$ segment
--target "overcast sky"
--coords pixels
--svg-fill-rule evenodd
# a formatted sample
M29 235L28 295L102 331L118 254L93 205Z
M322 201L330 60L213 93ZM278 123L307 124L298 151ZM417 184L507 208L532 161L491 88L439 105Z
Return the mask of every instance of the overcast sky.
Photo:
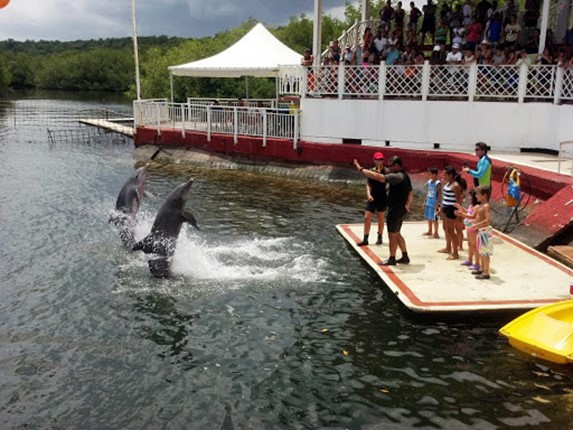
M132 36L131 9L131 0L10 0L7 6L0 10L0 40L13 39L18 41L33 40L69 40L123 37ZM291 16L299 16L303 13L312 18L314 5L314 0L135 0L138 34L142 36L162 35L186 37L212 36L218 32L235 27L251 17L269 25L279 25L286 24ZM346 0L323 0L323 9L332 16L343 17ZM358 6L360 1L356 0L350 2Z

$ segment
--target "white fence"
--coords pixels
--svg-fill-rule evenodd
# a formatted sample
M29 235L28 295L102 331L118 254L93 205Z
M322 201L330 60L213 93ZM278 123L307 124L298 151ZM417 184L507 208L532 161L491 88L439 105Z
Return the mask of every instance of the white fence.
M318 97L394 99L435 100L472 100L512 102L543 101L557 104L566 101L573 101L573 68L564 68L544 65L522 66L505 65L499 66L473 64L469 65L430 65L427 61L423 64L413 65L346 66L342 64L335 66L317 66L309 67L303 77L303 96Z
M238 143L238 136L249 136L262 138L265 147L267 138L275 138L292 140L295 150L300 137L299 123L300 119L300 109L296 108L279 109L237 106L229 106L199 103L171 103L166 100L145 100L134 102L135 126L155 127L159 136L163 128L171 128L180 130L184 138L187 131L197 131L207 133L207 138L210 142L212 133L230 134L234 136L234 143Z

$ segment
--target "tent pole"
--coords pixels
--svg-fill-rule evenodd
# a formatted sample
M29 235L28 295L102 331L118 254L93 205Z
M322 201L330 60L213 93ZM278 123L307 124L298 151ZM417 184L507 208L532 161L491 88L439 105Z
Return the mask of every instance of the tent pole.
M170 83L171 103L175 102L174 101L174 88L173 79L173 75L174 74L170 73Z
M249 85L248 76L245 76L245 82L246 92L246 96L247 102L249 99Z
M132 24L133 37L134 57L135 62L136 84L136 94L137 100L141 100L141 89L140 80L139 61L138 52L137 31L137 27L135 9L135 0L131 0Z

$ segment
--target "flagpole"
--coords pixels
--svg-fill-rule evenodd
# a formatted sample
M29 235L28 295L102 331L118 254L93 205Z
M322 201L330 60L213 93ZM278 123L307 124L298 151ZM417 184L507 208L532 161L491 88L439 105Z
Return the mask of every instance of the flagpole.
M131 0L132 21L133 33L133 37L134 55L135 61L136 83L136 90L137 100L141 100L141 87L140 83L139 62L138 54L137 33L137 28L135 10L135 0Z

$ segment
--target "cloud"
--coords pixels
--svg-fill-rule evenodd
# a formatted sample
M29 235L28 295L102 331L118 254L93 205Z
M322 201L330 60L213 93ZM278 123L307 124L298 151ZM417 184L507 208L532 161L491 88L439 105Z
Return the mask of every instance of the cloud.
M124 0L11 0L7 7L0 9L0 40L12 39L17 40L61 40L94 39L132 36L131 13L131 1ZM196 37L211 36L221 31L236 27L250 17L271 25L285 25L291 16L299 16L304 12L308 17L313 15L314 1L308 0L136 0L136 14L139 34L144 36L159 35L186 37ZM324 11L338 17L342 17L346 0L323 0Z

